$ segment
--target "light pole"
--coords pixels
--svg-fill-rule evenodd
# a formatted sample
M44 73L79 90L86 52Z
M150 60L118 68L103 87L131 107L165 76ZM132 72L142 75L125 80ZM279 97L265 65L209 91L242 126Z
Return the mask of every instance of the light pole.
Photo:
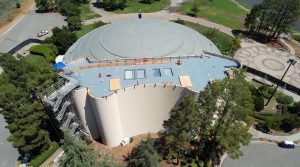
M289 60L288 59L287 63L290 63L288 67L282 77L280 81L282 81L289 69L290 69L291 65L295 65L297 62L296 58L293 56L291 56ZM279 86L279 83L277 83L277 85L270 97L265 105L266 107L268 105L271 100L273 96L277 90Z

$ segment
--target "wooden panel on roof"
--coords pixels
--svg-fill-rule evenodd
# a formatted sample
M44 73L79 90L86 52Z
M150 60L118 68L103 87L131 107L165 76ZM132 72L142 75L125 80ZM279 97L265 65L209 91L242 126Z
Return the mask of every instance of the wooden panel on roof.
M189 76L179 76L180 83L182 87L186 87L191 89L192 87L192 83Z

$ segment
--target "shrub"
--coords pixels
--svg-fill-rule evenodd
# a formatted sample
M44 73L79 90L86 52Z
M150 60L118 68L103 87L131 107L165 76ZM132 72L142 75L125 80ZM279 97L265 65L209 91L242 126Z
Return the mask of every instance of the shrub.
M18 1L16 4L16 8L20 8L21 6L21 5Z
M290 107L289 111L294 114L298 114L296 115L300 116L300 102L295 102L297 103L293 103L295 104L291 107Z
M282 94L278 95L278 97L276 99L277 102L281 104L288 105L293 103L293 98L291 96L283 95L285 94Z
M293 37L296 41L300 42L300 35L293 35Z
M254 107L256 111L260 111L264 109L264 98L260 96L254 96L253 100L254 104Z
M134 142L133 141L133 137L130 137L130 143Z
M29 49L31 54L34 54L44 56L48 62L54 62L55 58L56 53L57 55L57 50L55 46L54 45L46 44L40 44L42 45L37 45L33 46Z
M57 142L53 142L49 145L51 146L48 148L49 149L45 151L41 154L30 161L29 164L30 165L34 167L38 167L46 160L59 148L59 144Z
M180 19L178 19L173 22L183 25L185 25L185 21Z

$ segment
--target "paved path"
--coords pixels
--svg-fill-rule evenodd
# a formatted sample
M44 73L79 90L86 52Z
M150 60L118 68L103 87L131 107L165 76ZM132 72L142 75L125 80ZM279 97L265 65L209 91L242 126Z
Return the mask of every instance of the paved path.
M287 62L290 58L290 54L289 53L280 51L275 48L273 48L262 46L249 46L251 47L246 47L241 49L236 52L234 58L238 59L241 63L248 66L249 67L256 69L280 79L289 65ZM294 86L299 87L300 87L300 63L297 63L297 64L291 67L286 75L284 79L284 81ZM300 62L299 58L295 58L299 61Z
M175 20L179 19L191 22L205 26L211 28L215 28L222 32L231 36L235 36L232 33L232 29L222 25L206 20L201 18L197 18L176 13L171 12L167 10L162 10L162 11L151 13L143 13L142 16L144 18L148 18L166 20ZM122 14L116 14L109 12L105 11L102 9L95 7L92 2L91 5L91 10L96 13L102 16L100 17L102 18L98 18L90 20L84 22L84 24L89 24L93 23L97 21L101 21L107 23L112 23L118 21L136 18L138 17L138 13ZM172 0L171 4L175 5L179 3L181 3L176 0Z
M46 30L51 31L52 28L56 26L61 27L62 25L66 25L66 23L64 20L65 17L62 16L58 13L45 13L41 14L35 12L35 8L34 8L16 24L12 27L6 32L4 34L0 35L0 52L6 52L13 48L23 41L28 39L31 38L38 38L37 33L43 30ZM41 39L45 39L45 36L42 38Z
M234 160L229 157L226 157L221 166L222 167L299 167L300 161L299 154L300 156L300 149L299 147L294 149L285 149L281 148L276 145L272 144L266 144L252 143L248 146L246 146L242 148L244 155L239 158L240 159Z
M58 148L49 158L40 165L40 167L45 167L54 166L54 162L53 164L54 159L58 157L63 151L61 148Z
M7 125L7 124L2 114L0 114L0 167L11 167L15 166L17 160L19 156L18 150L16 148L12 147L12 145L11 143L7 141L7 139L10 135L10 134L9 130L4 127Z
M278 141L279 142L284 140L295 141L299 141L300 139L300 132L292 135L286 136L277 136L264 133L263 133L259 131L258 131L252 127L248 130L250 131L248 132L252 134L252 138L257 139L262 138L268 140L274 141Z

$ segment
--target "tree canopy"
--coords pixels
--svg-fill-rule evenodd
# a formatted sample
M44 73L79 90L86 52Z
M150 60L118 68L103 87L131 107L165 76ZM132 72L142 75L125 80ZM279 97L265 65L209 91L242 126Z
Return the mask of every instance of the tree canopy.
M248 132L249 127L252 120L250 116L254 110L252 96L246 81L244 79L244 74L237 71L233 79L226 78L222 80L218 80L206 86L204 90L199 93L198 99L194 102L193 98L188 96L179 106L170 112L170 117L164 124L166 131L164 135L167 137L167 140L163 139L169 149L173 150L178 154L189 155L206 163L215 165L219 164L220 158L225 151L233 158L238 158L242 153L240 150L241 145L245 145L250 142L251 136Z
M113 161L108 155L103 158L103 160L100 160L98 155L96 151L88 147L86 143L83 141L79 139L77 139L70 135L70 131L66 130L64 133L64 138L61 142L64 153L59 162L59 167L116 167L119 165L116 165Z
M69 32L69 31L68 27L63 26L65 27L61 28L56 27L52 29L53 35L50 40L57 48L59 53L61 54L65 54L65 53L70 46L75 42L76 42L77 38L76 34L72 32Z
M62 167L95 167L100 166L99 162L97 159L97 155L95 151L88 148L88 147L82 140L76 139L72 136L71 136L69 131L65 131L64 134L64 138L61 142L64 153L59 162L59 166Z
M14 57L8 54L0 54L0 66L3 67L4 71L0 76L0 108L4 108L3 114L8 124L8 128L12 134L8 139L8 140L12 142L14 147L19 148L20 154L31 153L33 157L49 147L50 140L49 130L52 128L49 125L49 119L45 111L43 106L37 96L44 88L49 86L56 81L56 73L52 70L50 66L43 57L34 56L22 57L18 60Z
M297 20L300 14L300 0L264 0L263 2L254 6L251 11L247 16L245 20L245 27L249 29L251 33L261 34L265 35L272 39L274 38L277 39L281 33L288 33L293 25Z
M154 140L150 138L149 134L147 138L147 139L142 141L135 147L133 149L128 159L128 164L129 166L144 167L159 167L159 162L161 161L161 157L156 150L154 146Z

